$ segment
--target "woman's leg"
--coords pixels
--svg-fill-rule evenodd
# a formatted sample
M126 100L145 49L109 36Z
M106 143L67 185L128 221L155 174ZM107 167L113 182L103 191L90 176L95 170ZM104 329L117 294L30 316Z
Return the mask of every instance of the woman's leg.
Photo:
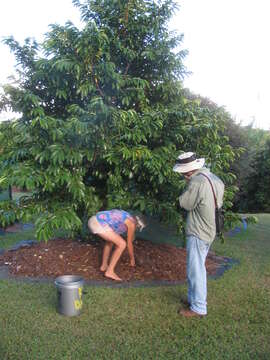
M109 231L102 233L97 234L107 242L109 242L115 245L115 248L112 254L112 256L109 264L105 273L105 276L112 279L120 281L123 280L117 275L116 274L114 270L116 265L118 261L126 247L126 243L124 239L119 235L116 233L112 231Z
M108 266L108 262L111 251L113 246L113 242L105 241L104 250L103 248L102 263L100 269L103 272L107 270Z

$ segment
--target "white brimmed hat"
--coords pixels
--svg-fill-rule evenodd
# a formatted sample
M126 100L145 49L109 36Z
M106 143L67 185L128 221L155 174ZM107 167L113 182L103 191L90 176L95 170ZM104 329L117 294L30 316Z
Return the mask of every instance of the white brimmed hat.
M187 152L182 154L177 158L175 166L173 167L173 171L180 173L186 173L195 170L200 169L204 166L205 162L205 159L203 158L196 159L196 154L192 152Z

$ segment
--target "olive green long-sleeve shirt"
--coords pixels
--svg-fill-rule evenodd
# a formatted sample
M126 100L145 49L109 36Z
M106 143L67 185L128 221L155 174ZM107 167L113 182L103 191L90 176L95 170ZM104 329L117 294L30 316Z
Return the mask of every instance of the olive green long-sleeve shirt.
M213 187L217 200L218 207L220 208L223 204L224 186L223 182L215 175L211 173L207 168L203 168L196 171L191 177L186 190L179 198L180 206L188 211L186 227L186 235L193 235L208 243L212 243L216 236L215 213L215 203L213 193L209 181L202 175L199 173L203 173L209 177L213 185Z

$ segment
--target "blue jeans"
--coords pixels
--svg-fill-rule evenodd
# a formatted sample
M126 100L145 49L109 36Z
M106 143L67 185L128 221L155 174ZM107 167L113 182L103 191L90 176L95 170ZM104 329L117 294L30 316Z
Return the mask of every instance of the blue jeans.
M207 315L207 277L205 263L206 259L210 246L210 245L195 236L187 236L187 271L188 293L188 301L190 304L190 309L195 312L202 315Z

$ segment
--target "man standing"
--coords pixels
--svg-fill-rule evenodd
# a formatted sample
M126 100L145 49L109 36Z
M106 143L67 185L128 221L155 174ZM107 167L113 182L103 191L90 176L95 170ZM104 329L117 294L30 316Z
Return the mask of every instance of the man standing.
M222 207L224 191L224 184L219 178L204 167L205 162L204 158L197 159L193 152L188 152L180 155L177 160L173 170L183 175L188 184L186 191L179 197L180 206L188 211L186 227L187 253L187 271L188 293L188 303L189 309L184 309L180 310L180 314L186 317L203 316L207 314L207 277L205 263L206 257L211 244L215 238L216 234L215 211L215 195L218 208Z

